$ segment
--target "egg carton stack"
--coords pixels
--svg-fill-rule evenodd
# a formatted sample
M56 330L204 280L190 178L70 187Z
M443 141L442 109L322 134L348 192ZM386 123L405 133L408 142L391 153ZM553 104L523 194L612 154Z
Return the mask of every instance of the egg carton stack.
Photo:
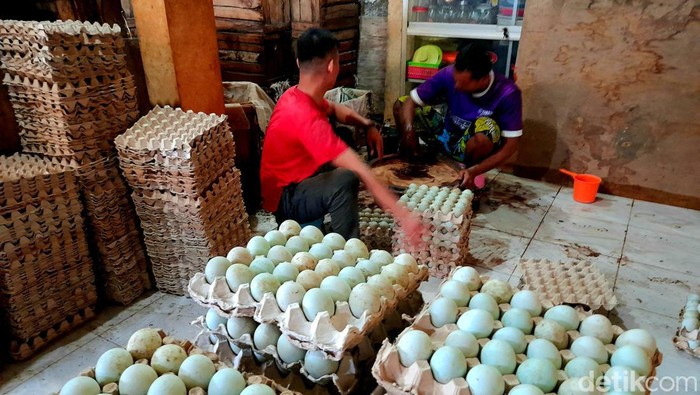
M474 195L470 190L453 189L433 186L410 184L406 191L400 198L400 202L420 216L428 229L428 234L423 235L423 243L412 244L399 227L394 227L393 248L396 253L405 252L410 254L416 258L419 263L426 264L430 269L430 275L439 278L445 278L454 267L462 265L469 251L469 238L471 230L471 202Z
M310 371L301 368L301 373L315 384L330 385L342 394L352 390L359 376L359 369L348 369L350 377L339 368L353 366L350 361L361 362L351 351L365 342L388 316L402 310L404 305L415 306L417 298L411 296L428 274L427 267L419 265L407 254L394 258L386 251L377 250L369 251L362 241L357 239L345 240L342 236L333 233L326 235L311 225L302 229L295 221L284 221L279 229L268 232L265 237L255 236L243 247L234 247L226 257L215 257L210 260L204 273L197 273L189 283L189 292L196 302L231 322L261 323L258 327L277 335L272 342L259 342L256 328L249 325L247 331L241 332L220 328L219 334L238 347L248 347L264 355L267 346L275 346L266 353L275 356L278 339L282 336L289 345L287 352L325 361L323 366ZM287 360L285 369L294 368L296 360ZM248 333L248 341L239 338ZM218 327L215 321L211 328Z
M93 308L97 299L94 274L84 230L79 192L73 169L56 161L25 154L18 154L8 157L0 155L0 243L3 247L0 253L0 303L9 327L11 340L10 349L14 359L25 359L55 337L68 331L93 315Z
M138 118L135 83L127 68L123 41L119 27L71 21L44 22L0 21L0 49L5 82L20 128L20 137L23 151L57 158L76 168L76 174L85 199L91 241L97 253L98 283L109 299L127 305L150 287L146 265L145 253L141 244L132 204L128 198L126 186L120 175L112 140Z
M162 291L181 295L186 293L188 280L196 273L203 270L210 256L225 254L230 246L243 244L249 237L248 217L244 207L239 170L234 167L235 148L234 141L225 116L188 112L166 106L155 108L115 140L122 170L132 190L132 197L144 232L145 242L158 288Z
M700 314L700 295L696 294L690 294L687 299L687 303L680 313L680 317L681 323L673 339L674 346L678 349L698 358L700 358L700 324L698 318Z
M98 358L94 367L85 369L76 377L68 381L60 390L60 394L96 394L100 393L113 394L205 394L236 393L244 395L294 395L299 394L279 385L266 377L242 373L223 362L217 353L197 347L187 340L180 340L167 334L160 329L145 328L135 332L130 338L125 348L114 348L107 351Z
M573 262L565 263L546 260L536 260L530 259L521 261L519 266L523 274L521 278L521 287L535 292L550 305L568 304L573 305L581 305L592 311L611 311L617 304L617 299L612 288L598 268L592 262Z
M394 221L393 217L380 208L376 207L366 207L360 210L359 215L360 238L372 249L392 250L392 241Z
M416 317L414 323L401 334L395 343L384 342L372 371L379 384L390 394L426 393L439 394L569 394L587 384L591 390L604 376L611 385L619 385L618 391L631 393L629 383L640 377L653 378L662 359L653 336L644 329L624 330L614 325L603 315L579 312L571 306L559 305L547 309L536 293L528 290L516 290L504 281L482 277L471 267L456 268L441 285L438 297Z

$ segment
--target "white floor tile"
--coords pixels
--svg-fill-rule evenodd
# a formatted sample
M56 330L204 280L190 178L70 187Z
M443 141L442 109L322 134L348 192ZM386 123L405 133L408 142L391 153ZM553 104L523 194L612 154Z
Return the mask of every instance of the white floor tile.
M469 255L466 260L466 264L492 270L510 275L513 271L526 247L528 243L528 239L490 229L476 226L472 228L469 245L470 249Z
M645 263L650 265L683 273L689 276L700 277L700 266L698 262L698 251L700 251L700 233L694 233L683 234L665 231L662 227L650 228L643 228L630 225L624 247L623 256L625 260Z
M648 202L636 200L631 212L630 227L655 230L656 229L666 234L672 234L686 236L693 236L700 239L700 211Z
M588 204L577 202L573 200L573 189L568 187L562 187L549 212L556 216L571 216L608 221L627 225L629 222L633 200L627 198L603 194L598 194L595 202Z
M535 235L535 239L553 243L588 248L595 254L601 254L609 256L621 257L627 225L621 223L570 214L557 213L550 210Z

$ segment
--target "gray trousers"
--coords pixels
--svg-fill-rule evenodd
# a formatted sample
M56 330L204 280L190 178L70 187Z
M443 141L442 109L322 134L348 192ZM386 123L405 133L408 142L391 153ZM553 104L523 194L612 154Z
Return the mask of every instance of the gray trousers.
M287 219L292 219L301 224L316 221L323 218L326 214L330 214L331 220L330 227L332 232L338 233L347 239L359 237L358 193L359 189L359 179L351 170L335 168L331 170L319 173L296 184L290 185L284 188L276 215L278 223Z

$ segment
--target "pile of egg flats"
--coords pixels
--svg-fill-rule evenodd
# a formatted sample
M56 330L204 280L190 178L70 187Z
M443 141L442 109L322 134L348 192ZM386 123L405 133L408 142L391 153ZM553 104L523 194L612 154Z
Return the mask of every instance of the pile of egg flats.
M410 242L399 228L395 229L393 246L395 252L406 252L412 255L419 263L427 265L430 269L430 275L434 277L443 278L449 274L450 270L464 262L469 250L469 238L471 230L471 222L473 193L469 190L453 189L433 186L410 184L406 191L400 198L400 203L419 215L428 228L428 234L423 235L423 242L416 246Z
M98 282L108 299L124 304L129 304L150 287L145 257L132 204L128 197L126 184L120 175L113 140L139 117L134 79L127 69L124 45L120 27L73 21L44 22L0 20L0 48L5 83L18 123L22 152L34 153L56 158L76 168L79 184L85 199L90 238L96 252Z
M393 234L394 220L392 216L381 209L377 207L365 207L359 211L359 219L360 237L371 249L392 250L392 238Z
M687 299L687 302L682 312L681 319L681 324L674 339L674 343L677 348L685 351L696 357L700 357L700 323L698 318L700 315L700 295L696 294L690 294Z
M11 339L11 352L14 358L21 359L26 358L44 343L60 333L68 330L72 322L78 323L80 319L71 320L75 315L93 307L97 299L94 273L85 234L78 188L73 169L51 160L24 154L17 154L12 156L0 156L0 243L3 247L0 253L0 301Z
M482 278L472 267L463 267L454 271L450 279L441 284L439 295L398 338L395 345L388 343L380 351L372 373L385 388L398 387L406 392L444 394L453 393L479 395L524 394L574 394L578 388L594 388L594 384L602 375L615 391L632 391L624 386L629 378L652 377L661 357L657 350L655 339L648 331L641 329L623 330L612 325L605 316L580 314L570 306L560 305L544 311L538 296L530 290L515 291L507 282Z
M246 379L241 373L221 363L216 355L196 348L188 341L179 341L156 329L146 328L137 331L130 337L126 348L114 348L107 351L100 356L94 368L87 370L66 383L60 391L60 395L97 395L103 393L115 394L174 395L200 394L215 395L275 395L281 392L277 389L265 384L252 384L254 380Z
M132 196L143 230L145 242L158 290L181 295L186 292L189 279L196 273L203 270L209 257L224 254L230 246L244 243L249 238L249 224L243 201L239 170L234 167L235 147L226 116L211 115L167 107L155 108L115 140L121 167L133 191Z

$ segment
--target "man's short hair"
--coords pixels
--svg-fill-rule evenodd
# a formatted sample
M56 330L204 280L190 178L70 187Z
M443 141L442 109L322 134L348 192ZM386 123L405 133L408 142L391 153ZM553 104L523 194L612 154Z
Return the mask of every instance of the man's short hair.
M458 71L470 71L472 79L480 79L488 75L492 70L492 64L491 57L486 48L478 44L469 44L460 50L457 56L455 64L455 69Z
M334 51L338 50L339 42L330 31L318 28L311 28L302 33L298 39L296 45L297 49L296 53L298 62L301 64L309 62L315 59L324 59Z

